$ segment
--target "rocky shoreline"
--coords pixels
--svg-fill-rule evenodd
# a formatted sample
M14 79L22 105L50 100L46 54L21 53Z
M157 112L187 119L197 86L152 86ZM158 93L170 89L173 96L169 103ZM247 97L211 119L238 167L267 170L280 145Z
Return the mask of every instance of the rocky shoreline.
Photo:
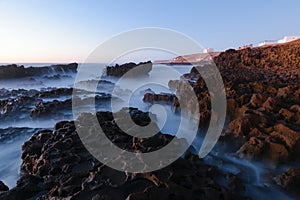
M43 74L50 74L54 72L56 73L63 72L71 72L75 73L77 70L78 64L76 63L70 63L72 64L60 65L56 65L41 67L31 67L25 68L23 65L19 66L14 64L12 65L1 66L0 69L0 77L3 81L3 79L8 79L21 78L26 77L39 76Z
M235 50L228 50L215 57L214 60L223 78L227 97L227 122L223 133L217 146L220 148L225 145L226 152L231 153L244 160L248 160L251 162L258 162L266 166L266 168L272 172L267 178L270 182L276 183L290 193L299 196L299 192L295 188L299 187L300 153L300 61L298 56L300 52L300 41L296 41L288 44L262 48ZM190 74L186 74L182 78L189 81L198 96L198 102L200 107L202 126L208 123L211 115L210 98L205 82L199 73L200 69L193 68ZM177 99L170 99L170 94L163 95L159 94L148 93L143 97L147 101L161 101L167 103L173 102L173 107L180 107ZM178 93L184 94L188 89L180 80L173 80L169 82L169 87ZM209 68L209 64L202 67ZM185 99L189 105L189 99Z
M241 196L241 191L236 192L238 185L238 178L233 176L227 179L231 189L227 189L215 182L214 177L218 172L215 168L204 164L197 156L187 153L184 157L180 158L169 166L165 168L151 173L133 174L118 171L110 168L96 160L93 156L89 154L83 145L75 130L74 122L65 122L56 123L54 131L48 130L39 131L32 136L22 147L22 156L23 162L21 166L21 170L22 174L18 182L16 187L8 191L0 193L0 199L25 199L29 198L40 199L101 199L105 198L114 199L152 199L156 198L161 199L196 199L200 198L211 199L246 199ZM110 130L107 134L116 145L121 145L125 150L139 149L139 151L151 151L160 148L173 139L173 136L162 134L158 134L152 138L141 141L137 140L133 140L126 134L118 129L114 123L111 113L107 112L97 113L98 118L103 129ZM135 109L129 109L134 120L138 120L142 122L149 121L148 115ZM3 191L8 189L4 186Z
M257 183L247 178L248 172L243 168L245 164L238 165L237 163L260 163L267 172L259 175L260 182L256 185L261 191L280 190L290 198L299 198L300 174L300 61L300 40L288 44L255 49L229 50L215 57L214 60L223 78L227 97L227 119L224 130L218 143L209 157L217 158L217 164L209 164L206 159L201 159L190 149L183 156L167 167L150 173L136 174L121 172L110 168L96 160L85 148L78 136L73 121L63 121L56 124L53 130L38 130L22 147L22 157L21 174L16 187L9 189L0 181L0 199L138 199L256 199L248 189ZM111 112L98 112L97 116L101 127L106 130L106 134L113 143L126 150L137 152L155 151L170 142L174 137L168 134L160 133L149 139L141 140L129 136L118 128ZM184 75L182 79L188 80L197 95L201 116L199 127L205 128L210 119L211 113L210 97L205 82L195 67L189 74ZM145 93L144 100L151 103L167 103L180 112L180 105L176 97L170 94L156 94L149 91ZM148 124L150 120L149 114L133 108L128 108L123 111L130 113L133 120L139 124ZM170 89L184 95L188 88L178 80L170 80L169 85ZM54 108L50 106L51 102L42 105L50 108L47 110L37 104L33 114L51 113L51 109L60 110L59 104ZM128 71L116 70L115 76L121 76ZM1 100L1 107L10 106L9 102ZM237 165L226 171L229 161ZM44 95L54 95L62 92L55 90ZM42 94L32 91L32 99ZM232 158L220 159L223 153ZM186 97L186 106L193 103ZM3 95L11 95L7 90ZM67 89L61 93L70 93ZM15 95L23 91L14 91ZM175 138L179 143L184 141ZM280 198L273 195L273 199Z

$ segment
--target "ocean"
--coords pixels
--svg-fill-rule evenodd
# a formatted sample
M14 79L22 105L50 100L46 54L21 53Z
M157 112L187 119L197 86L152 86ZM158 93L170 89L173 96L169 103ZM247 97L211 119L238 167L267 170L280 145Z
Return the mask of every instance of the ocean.
M192 66L186 65L167 66L167 65L154 64L148 76L120 78L105 76L105 64L84 64L77 67L73 64L67 65L63 65L52 63L21 63L25 67L20 69L15 66L8 70L1 70L2 66L0 67L0 160L0 180L11 188L15 186L20 174L22 144L30 138L30 136L39 130L46 129L53 130L55 124L60 121L70 121L76 119L72 107L72 103L74 83L82 92L74 97L83 100L95 99L95 105L85 105L79 109L83 112L95 109L97 111L117 111L125 107L134 107L140 110L153 113L156 117L151 119L155 121L162 133L166 133L175 136L181 123L182 116L172 110L172 105L160 103L156 104L143 101L145 92L176 94L168 86L169 80L179 80L183 78L182 75L190 72ZM207 164L217 168L224 174L215 180L221 184L227 182L224 178L228 173L240 176L246 183L247 195L255 197L266 197L274 196L288 199L285 193L280 190L271 182L265 183L264 177L269 173L268 168L260 163L248 162L222 150L219 146L217 151L213 151L202 160ZM200 129L195 139L186 137L185 139L192 143L192 149L196 154L202 142L203 135ZM184 126L183 132L189 133L190 127ZM92 70L102 69L100 75ZM85 67L92 69L91 71L81 71ZM93 88L95 81L97 86L95 90Z
M1 160L0 165L0 179L11 188L16 185L16 182L19 176L19 169L21 162L21 146L35 131L42 129L48 129L52 130L54 126L58 121L67 120L74 120L71 104L72 94L72 90L77 75L76 71L52 66L59 64L53 63L18 63L18 65L24 65L25 68L33 67L33 71L37 71L36 75L13 78L7 78L0 73L0 106L1 110L0 119L0 156ZM80 88L86 91L90 91L89 84L94 81L99 81L96 94L102 95L96 105L96 111L111 111L111 103L108 97L113 96L117 103L115 107L119 108L124 107L135 107L143 111L149 111L152 105L143 101L144 91L150 88L154 93L174 93L165 87L170 79L176 80L180 79L180 76L190 71L192 66L185 65L172 67L179 73L174 73L170 78L170 73L164 72L165 68L170 68L170 66L158 65L153 65L153 69L147 77L129 79L123 84L138 84L141 86L135 91L133 91L129 104L123 99L124 93L115 91L112 95L113 90L117 84L118 79L111 77L101 77L101 81L91 73L88 77L86 81L81 81ZM176 134L178 127L175 125L180 123L180 116L176 115L171 109L170 105L163 105L157 109L150 110L157 113L157 123L163 133ZM41 71L37 70L45 65L47 70ZM79 98L90 98L87 93ZM160 85L161 80L164 80L164 86ZM43 104L44 108L38 107L38 104ZM38 112L39 109L44 109L48 111L44 111ZM153 84L142 84L147 81ZM90 66L96 64L89 64Z

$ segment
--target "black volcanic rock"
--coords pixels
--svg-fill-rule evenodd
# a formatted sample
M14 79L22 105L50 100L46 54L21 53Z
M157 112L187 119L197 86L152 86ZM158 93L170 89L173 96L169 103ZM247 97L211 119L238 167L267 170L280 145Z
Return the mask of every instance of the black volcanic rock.
M30 67L26 68L22 65L18 66L14 64L10 65L0 66L0 78L3 79L8 79L19 78L35 76L44 76L45 74L58 73L72 72L73 73L77 72L78 63L72 63L71 64L46 66L44 67Z
M63 113L63 111L70 110L72 106L72 102L71 99L66 99L68 100L62 101L55 100L51 102L44 102L40 101L36 103L35 108L31 110L30 115L30 117L34 118L41 117L46 117L50 115L59 115Z
M0 68L0 78L3 79L18 78L27 76L26 75L26 74L24 66L18 66L14 64L10 65L2 66Z
M148 173L128 173L115 170L99 162L86 150L78 136L73 122L64 121L57 124L54 131L46 130L37 132L26 142L22 145L22 156L21 175L15 188L5 192L0 192L0 200L13 199L79 199L101 199L105 198L122 199L245 199L242 184L241 182L238 187L234 186L234 176L229 179L232 190L226 188L217 184L214 178L218 173L215 168L204 164L197 155L187 154L180 158L170 165L162 169ZM97 117L102 128L111 141L116 145L121 146L125 149L129 150L146 152L160 148L173 140L180 143L185 141L161 133L147 139L143 139L133 138L120 130L115 123L112 113L108 112L99 112ZM144 113L136 109L130 108L122 111L129 112L134 121L140 124L148 124L149 118L148 113ZM89 121L91 114L82 114L81 120ZM121 154L119 159L123 159ZM91 126L91 129L96 128Z
M286 189L293 190L299 193L300 181L300 169L295 168L291 168L281 174L275 177L274 179L277 184Z
M165 93L161 93L159 94L151 93L148 92L144 94L143 101L148 102L156 102L169 103L173 103L174 99L175 101L176 96L173 94Z
M6 186L1 180L0 182L0 192L3 191L8 191L9 190L8 186Z

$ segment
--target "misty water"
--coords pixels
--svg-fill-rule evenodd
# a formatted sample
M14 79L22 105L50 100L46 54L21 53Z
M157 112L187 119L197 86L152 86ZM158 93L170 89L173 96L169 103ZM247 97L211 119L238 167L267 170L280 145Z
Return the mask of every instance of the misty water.
M87 112L94 109L97 111L117 111L124 107L134 107L146 112L149 111L157 116L155 120L162 132L174 135L178 132L179 126L182 120L182 116L173 112L171 105L165 104L153 104L144 102L143 97L146 91L152 91L156 93L174 93L168 87L169 80L179 80L182 74L189 73L192 67L188 65L177 66L153 65L153 69L148 76L135 77L131 77L119 79L105 76L99 76L92 72L83 75L81 79L76 78L77 74L63 71L58 73L54 70L49 74L42 74L39 76L5 80L0 80L0 87L8 91L22 89L33 92L40 91L50 91L56 88L72 88L76 81L76 87L82 89L83 92L78 97L82 99L94 98L96 95L101 96L107 95L112 97L112 101L104 99L99 103L81 108L81 112ZM1 118L0 125L0 156L1 160L0 165L0 179L11 188L16 185L16 182L19 176L19 170L21 162L21 147L23 142L27 140L36 131L40 129L53 129L55 123L61 120L72 120L77 116L73 116L72 110L66 110L63 115L38 119L33 119L28 116L24 116L16 114L12 120L6 120ZM268 197L274 196L289 199L283 192L272 183L266 182L263 178L264 174L268 173L268 168L262 164L247 162L225 152L212 151L204 160L208 164L215 166L225 173L241 174L241 177L249 183L246 187L247 193L251 196L261 197L262 194ZM53 97L42 97L40 101L49 102L56 100L63 101L73 98L71 94L63 94ZM199 133L196 138L185 137L192 143L196 154L201 144L204 133ZM189 133L191 127L183 125L182 131ZM91 87L95 81L98 85L95 92ZM2 97L0 96L0 100L12 98L19 96ZM36 67L45 66L42 64L35 64ZM90 67L98 67L90 63ZM219 181L222 185L223 181L221 177ZM8 138L6 134L11 134ZM0 114L2 117L6 114ZM134 91L130 90L135 87Z
M26 141L33 134L33 130L42 129L53 129L55 123L61 120L73 120L73 116L71 112L66 111L64 115L55 118L51 117L38 119L33 119L28 116L24 116L16 114L13 119L5 120L3 111L0 123L1 136L0 145L1 150L0 155L1 160L0 165L0 179L11 188L16 185L16 181L19 176L19 169L21 162L21 149L22 143ZM173 113L171 109L170 105L153 106L148 103L143 102L143 97L145 89L150 89L156 93L164 92L171 93L168 88L157 84L153 84L143 85L146 77L128 79L126 84L130 85L132 83L141 85L136 91L132 91L131 97L129 103L123 100L124 92L127 96L128 92L124 87L118 87L118 79L113 77L102 77L100 82L98 77L91 72L81 84L81 88L85 91L90 91L89 82L95 81L99 81L99 87L95 93L105 93L111 95L116 108L129 107L135 107L145 111L150 111L156 114L156 122L163 132L171 134L176 134L180 120L180 116ZM52 69L53 72L49 74L42 74L38 76L4 80L0 80L0 89L4 89L8 91L23 89L29 91L50 91L57 88L72 88L76 77L76 73L60 72L59 73ZM151 71L147 79L154 83L163 80L166 86L170 78L175 80L180 78L181 75L190 71L191 66L184 65L175 67L179 75L170 77L168 73L161 73L166 66L154 65L155 70ZM60 95L53 98L44 97L40 99L44 102L50 102L55 100L62 101L73 98L71 95ZM101 102L101 104L96 106L97 111L111 111L110 102ZM0 100L13 99L22 96L17 94L16 96L2 97L0 94ZM6 133L11 134L8 130L12 128L21 133L15 134L8 137ZM25 68L30 66L37 67L45 66L47 64L25 64ZM94 97L94 95L87 92L79 96L82 98ZM83 111L89 110L89 108L83 108ZM119 88L123 92L118 91ZM112 93L114 89L114 95ZM31 92L27 92L26 95Z

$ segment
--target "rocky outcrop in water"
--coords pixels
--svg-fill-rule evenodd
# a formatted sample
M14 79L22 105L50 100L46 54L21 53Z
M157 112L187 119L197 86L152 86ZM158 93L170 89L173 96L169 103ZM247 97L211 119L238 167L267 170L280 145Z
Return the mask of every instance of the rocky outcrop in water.
M8 191L9 190L8 186L6 186L1 180L0 182L0 192L4 191Z
M300 136L299 121L299 113L298 108L300 104L300 82L298 77L300 73L299 64L299 59L295 60L291 59L300 49L299 41L289 44L270 47L251 49L246 49L239 51L230 50L223 53L214 59L219 67L225 82L229 108L229 115L231 119L225 137L233 137L245 141L237 152L242 157L258 160L270 160L276 164L289 162L300 156L299 147Z
M71 63L71 64L61 65L56 65L41 67L30 67L26 68L22 65L20 66L13 64L12 65L0 66L0 79L8 79L19 78L35 76L44 76L45 74L49 74L56 73L54 74L61 73L70 72L74 73L77 72L78 63Z
M72 102L71 99L66 99L68 100L62 101L55 100L51 102L43 102L41 101L36 103L35 108L31 110L30 115L31 118L42 117L48 117L49 115L53 117L55 117L55 115L61 115L68 110L71 110L72 106Z
M115 66L107 66L106 68L106 72L107 76L113 76L120 77L126 74L126 76L131 76L131 77L144 75L148 75L148 74L152 69L152 62L150 61L146 62L142 62L138 64L134 63L128 63L120 65L116 64Z
M158 94L152 93L146 93L145 95L144 93L143 101L148 102L155 103L153 102L168 103L166 104L173 103L175 100L176 96L174 94L162 93Z
M189 74L186 74L181 77L181 80L170 80L168 84L169 88L176 93L176 97L178 97L181 99L179 102L178 98L174 98L173 105L175 112L180 112L182 106L183 106L192 114L197 112L195 105L198 104L199 108L200 118L200 122L199 127L207 127L210 121L211 113L211 99L210 94L204 80L197 69L194 66ZM213 74L206 73L207 78L212 78ZM196 95L198 102L192 97ZM181 102L183 105L179 105L181 100ZM204 66L209 67L209 64Z
M241 183L237 188L237 180L233 174L228 180L231 190L217 184L214 178L219 172L213 167L204 164L198 157L188 153L167 167L150 173L129 173L118 171L108 167L98 161L86 150L78 136L73 122L64 121L56 124L54 131L49 130L45 130L37 132L26 142L22 145L22 155L21 176L17 183L17 186L9 191L4 192L0 192L0 198L4 200L9 199L25 199L29 198L36 199L104 199L108 198L113 199L220 199L245 199L243 196L244 190ZM112 114L108 112L96 113L101 126L110 140L116 145L128 150L147 152L153 151L160 148L170 142L185 142L185 140L176 139L172 136L164 134L157 134L150 138L141 140L141 139L131 137L120 130L115 123ZM148 124L150 119L148 114L135 109L130 108L122 111L129 112L137 124ZM83 114L81 120L90 120L90 114ZM121 154L119 159L123 159Z
M261 160L270 161L277 165L277 164L297 161L300 155L299 148L300 128L299 130L300 84L299 76L300 72L300 61L297 56L300 51L300 41L296 41L291 43L269 47L238 50L228 50L215 57L214 60L223 78L227 97L227 114L229 121L222 139L235 144L230 144L232 151L236 152L240 157L255 160ZM210 121L210 97L204 80L197 70L193 68L190 73L183 76L182 79L187 79L198 97L201 115L205 115L201 121ZM190 96L186 92L190 88L181 80L169 81L169 87L178 94L186 97ZM187 105L191 104L188 97L186 99ZM211 74L205 74L207 79ZM205 68L211 67L206 64Z
M277 184L286 189L294 192L299 194L300 180L300 169L292 168L289 169L276 177L274 179Z
M214 58L216 64L219 69L224 81L227 98L227 122L220 140L214 150L207 159L215 159L219 168L212 167L196 156L188 152L166 168L149 173L139 174L133 174L116 171L99 162L88 153L79 139L73 122L64 121L56 124L55 130L45 130L37 132L23 146L21 175L16 187L8 191L0 192L0 199L24 199L28 198L39 199L99 199L103 198L126 199L232 199L245 198L246 184L257 187L262 191L272 190L272 183L280 186L287 191L296 191L299 187L300 139L300 117L299 40L292 43L270 47L227 51ZM102 112L97 115L101 127L107 131L107 136L115 145L134 152L145 152L159 149L171 141L175 137L164 134L159 134L150 139L140 139L131 137L120 131L110 113ZM197 96L201 114L201 122L209 123L211 112L210 97L217 94L209 94L204 80L194 67L191 73L181 77L188 81L189 85L183 84L183 80L170 81L169 86L177 95L188 97L191 87ZM249 173L255 173L255 168L250 164L254 161L262 163L269 172L262 177L267 184L262 186L255 185L260 181L255 175L256 180L249 179ZM142 125L147 125L150 121L147 113L142 112L135 109L129 109L135 122ZM120 76L127 72L125 66L122 70L119 66L110 73ZM229 163L245 162L245 159L251 161L241 166L228 167ZM181 98L187 106L195 104L189 98ZM8 111L12 106L11 101L3 101ZM235 156L220 158L224 152ZM175 107L181 107L176 99L172 102ZM155 96L151 93L147 98L155 100ZM89 121L90 115L86 114L82 117ZM294 167L285 171L282 167ZM95 126L91 126L89 130L94 130ZM188 110L195 110L191 106Z
M216 151L225 144L227 152L239 156L240 158L263 163L272 169L286 165L291 166L299 166L300 160L300 126L299 122L300 94L300 62L299 58L300 46L300 41L296 41L291 43L269 47L238 50L228 50L215 57L214 60L222 76L225 87L227 99L227 122L224 131L216 148ZM210 103L210 95L207 90L206 83L194 67L190 73L182 76L183 81L188 81L193 88L198 97L202 121L209 121L211 112ZM178 94L189 97L185 94L189 87L180 80L173 80L169 82L169 87ZM275 181L281 184L290 172L286 172L281 175L274 171L278 176ZM297 187L296 181L291 181L289 187ZM185 99L186 104L191 104L188 98ZM273 177L269 175L268 179L272 181ZM178 102L174 102L174 105L180 106ZM292 180L297 176L291 175Z
M30 90L20 89L16 90L12 90L0 89L0 119L4 121L12 121L16 122L24 120L38 120L42 118L61 119L70 119L72 116L72 98L73 88L46 88L39 91L34 89ZM86 104L95 100L97 106L103 106L107 105L110 101L112 95L109 94L98 92L95 93L95 97L89 97L88 94L92 94L91 92L77 89L77 95L74 95L74 100L78 100ZM101 83L99 83L99 87L101 87Z
M299 166L300 160L300 130L299 126L300 86L300 61L299 57L300 47L300 41L296 41L291 43L269 47L239 50L241 51L229 50L214 59L220 71L225 83L228 102L228 116L230 120L224 135L221 140L225 141L231 149L235 153L242 158L265 163L271 170L275 167L286 166ZM300 169L291 169L281 174L278 174L274 180L285 189L294 188L299 188L298 184L299 177L296 172Z

